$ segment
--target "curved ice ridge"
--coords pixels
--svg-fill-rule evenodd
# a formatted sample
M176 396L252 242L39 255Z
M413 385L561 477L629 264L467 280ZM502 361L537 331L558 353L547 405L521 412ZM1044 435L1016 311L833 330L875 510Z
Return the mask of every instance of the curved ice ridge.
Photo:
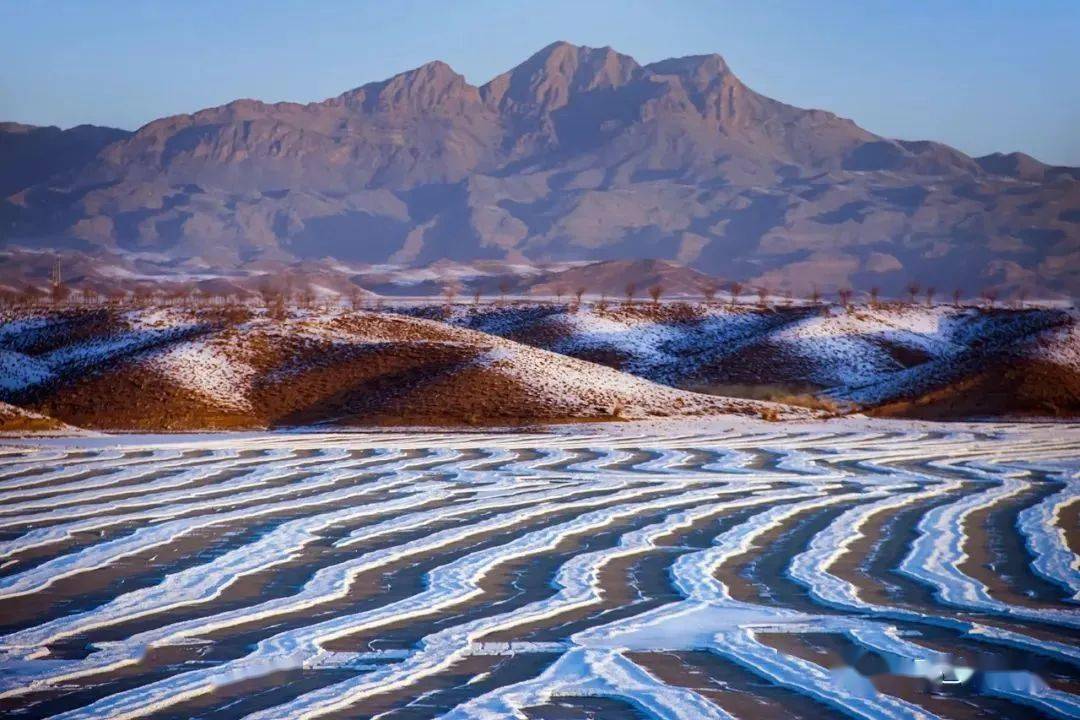
M554 547L565 538L605 526L617 519L649 510L716 498L717 489L691 491L635 503L626 502L650 492L652 488L622 491L615 498L620 504L584 513L571 520L526 533L504 544L475 552L436 568L428 574L428 588L419 594L360 613L340 616L266 638L248 656L214 667L192 671L109 696L80 709L57 716L64 718L118 718L139 717L211 691L224 678L231 683L288 668L297 668L321 654L320 644L367 629L435 612L442 608L468 601L483 594L477 583L491 568L508 559L535 554Z
M968 557L964 549L967 536L963 528L966 518L975 511L991 507L1028 489L1031 485L1028 481L1005 475L989 477L999 482L983 491L966 495L956 502L934 508L918 522L919 536L914 540L910 551L898 568L900 572L931 587L937 599L943 603L965 609L972 609L1036 621L1080 628L1080 613L1066 611L1020 607L994 599L984 584L963 572L960 567Z
M513 527L533 518L560 511L591 507L629 500L657 492L654 486L625 489L630 483L622 481L598 482L597 491L619 492L568 502L551 501L537 504L523 510L500 515L462 527L451 528L395 547L371 551L353 559L318 570L297 594L194 620L176 623L135 635L123 641L102 646L82 662L62 662L45 669L37 668L32 679L25 675L8 685L0 696L26 692L42 685L95 674L139 661L150 646L171 643L241 624L308 609L344 596L357 575L409 557L433 551L450 544L497 530ZM414 519L394 520L372 527L369 537L400 530ZM567 494L581 493L579 487Z
M1017 521L1018 528L1024 536L1027 546L1033 556L1032 569L1042 577L1061 586L1071 594L1070 599L1074 602L1080 602L1080 559L1068 546L1065 528L1060 526L1060 513L1074 502L1080 502L1080 479L1073 478L1069 480L1064 488L1019 513Z
M665 684L616 650L575 648L568 651L536 678L503 687L464 704L441 716L441 720L498 720L504 718L528 719L521 709L545 704L558 697L608 697L626 701L658 720L735 720L732 716L691 690Z
M870 720L888 719L903 720L930 720L938 716L904 700L878 692L871 682L854 671L846 672L842 678L819 665L779 651L759 641L754 628L747 627L730 630L717 634L710 648L712 652L732 660L779 685L801 692L839 710L848 716Z
M1076 467L1068 444L1046 434L1022 446L998 442L991 433L749 432L726 439L724 448L685 449L713 441L701 433L666 439L667 447L645 446L649 435L631 434L595 452L587 437L543 447L544 436L529 435L529 456L519 456L522 439L494 434L480 435L484 454L462 447L451 433L431 438L424 455L410 435L389 432L374 455L360 459L345 451L350 442L306 445L307 456L296 455L299 445L282 435L252 465L294 463L294 471L235 477L217 500L180 497L197 478L170 485L176 476L205 466L233 475L248 460L213 439L211 455L180 455L181 442L136 458L106 449L59 468L66 451L1 462L33 473L0 475L0 498L23 505L11 514L56 504L97 501L91 515L57 523L55 536L132 521L145 530L175 522L176 538L186 525L220 517L286 516L250 542L199 565L164 575L158 585L118 595L104 605L0 637L1 696L16 695L95 676L143 660L148 650L259 623L271 633L277 618L315 610L308 623L263 639L249 656L188 671L105 697L64 717L136 717L178 705L222 684L232 684L279 670L349 667L359 674L253 715L252 718L317 717L353 706L370 696L407 688L444 671L472 653L562 652L538 678L503 686L464 703L446 716L453 718L526 717L524 709L566 695L616 697L657 718L728 718L729 714L692 690L669 686L632 661L629 652L705 648L777 683L855 717L920 718L934 716L898 698L879 693L860 677L786 655L762 641L763 633L838 632L886 660L892 673L930 678L949 669L947 657L902 637L889 620L939 625L985 642L1017 646L1080 665L1080 649L959 618L867 603L856 587L828 572L878 513L892 513L957 491L959 497L925 515L918 539L937 533L943 548L919 580L934 587L937 601L971 610L970 603L995 599L974 579L961 573L966 518L984 502L1001 503L1032 486L1024 478L1029 471L1068 473ZM549 620L562 626L565 612L602 623L606 616L588 609L601 602L601 572L614 558L653 550L655 538L689 527L699 519L743 508L762 508L719 535L703 550L678 549L682 554L669 567L672 582L686 599L604 625L595 625L559 643L506 642L504 651L483 641L491 634ZM791 562L786 573L809 590L810 598L853 615L814 614L733 600L718 573L740 556L752 556L766 534L835 504L849 504ZM518 608L446 626L457 604L498 600L481 591L482 578L499 564L554 550L566 538L669 507L660 520L619 535L616 545L572 556L555 571L554 593ZM291 595L215 613L214 600L240 577L302 559L308 544L333 527L364 523L333 544L346 559L310 572L306 583ZM496 532L508 537L429 571L423 591L383 605L325 619L318 606L336 602L335 614L361 574L438 558L439 551ZM1017 527L1031 550L1037 573L1075 592L1076 568L1058 517L1076 493L1075 478L1019 515ZM41 648L79 633L208 602L201 615L98 645L82 660L51 659ZM1048 715L1076 718L1078 698L1052 689L1028 672L988 673L977 691L1024 703ZM438 613L440 629L422 638L416 649L357 653L328 652L323 645L336 638ZM149 532L126 548L109 540L53 559L103 567L162 539ZM404 532L416 539L352 556L349 548ZM134 506L105 502L141 490L149 496ZM946 603L943 592L970 604ZM403 439L411 451L389 445Z
M196 530L304 507L345 500L403 484L402 480L391 476L380 483L356 485L303 497L218 512L222 503L221 499L192 506L172 506L172 512L167 508L156 508L150 517L164 517L194 510L211 510L206 514L166 521L138 529L130 534L55 558L26 570L0 579L0 597L11 597L39 591L66 577L105 566L117 560L173 541ZM302 490L316 490L334 485L356 473L350 463L299 481L267 490L256 490L231 496L229 506L245 500L267 501ZM258 485L270 479L287 476L293 473L290 462L256 470L244 476L241 486ZM60 534L71 535L71 526L52 526L35 535L35 539L40 543L44 537L55 538ZM217 485L219 489L230 485L231 481Z
M213 600L244 575L261 572L289 561L321 531L336 524L413 508L441 499L466 494L479 495L485 499L408 514L352 531L348 539L336 543L341 546L418 528L449 518L530 503L547 502L586 492L585 488L575 486L484 497L497 490L507 491L522 484L515 479L479 493L473 488L446 489L443 485L422 484L418 482L427 472L404 472L394 478L356 488L372 491L406 487L410 493L404 497L375 504L354 506L286 522L258 540L223 555L210 562L168 575L157 585L125 594L100 607L0 637L0 648L10 654L15 648L41 647L72 635L179 607ZM469 470L454 475L459 480Z
M45 475L33 475L26 478L27 482L15 488L0 491L0 505L6 510L13 502L29 500L44 495L53 495L58 498L67 497L71 493L88 489L108 487L146 475L160 472L163 468L167 469L206 462L214 462L229 454L235 456L235 452L215 452L208 457L186 458L178 451L153 451L151 458L139 458L135 460L126 457L127 463L115 458L96 463L92 467L75 470L69 466L52 477ZM86 474L95 471L99 474L80 480L64 479Z
M656 539L700 520L735 508L768 502L774 497L767 493L759 497L714 502L670 514L660 521L622 535L616 546L575 556L560 566L553 584L558 591L553 595L508 612L453 626L422 639L419 650L411 654L403 663L309 693L286 705L250 716L249 720L270 720L280 711L291 717L311 718L345 708L370 695L412 684L451 665L466 655L479 639L488 634L523 625L598 603L602 598L599 579L600 571L614 559L654 549ZM626 699L633 700L632 692Z
M863 537L861 530L865 523L878 513L924 502L959 490L964 483L954 480L938 483L928 488L896 497L887 497L872 503L856 506L846 511L811 539L807 549L792 559L786 571L790 577L808 589L812 598L826 606L848 611L868 612L878 617L946 627L992 643L1022 648L1080 666L1080 650L1068 644L1036 639L1020 633L969 621L930 614L904 608L878 605L863 600L855 585L838 577L828 570L850 545ZM913 652L916 647L907 642L907 652ZM864 635L856 635L856 639L862 643Z

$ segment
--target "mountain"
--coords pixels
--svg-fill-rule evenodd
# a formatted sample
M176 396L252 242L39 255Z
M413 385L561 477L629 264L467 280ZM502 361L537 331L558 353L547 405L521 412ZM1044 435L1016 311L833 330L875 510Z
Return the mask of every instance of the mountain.
M621 298L627 293L644 299L652 288L659 288L663 297L682 296L699 296L716 283L709 276L669 261L646 259L637 260L603 261L546 273L535 278L529 285L529 292L535 295L568 296L579 291Z
M797 108L760 95L745 85L718 54L680 58L644 65L614 50L555 43L479 88L439 61L315 104L244 101L153 121L130 135L86 137L84 160L50 170L48 177L10 181L0 208L0 248L9 258L0 280L14 286L40 252L58 250L84 258L108 258L106 273L150 279L169 274L260 274L315 260L351 278L369 266L424 267L437 262L473 264L491 261L521 266L642 259L668 260L702 273L797 292L850 285L896 293L911 279L942 288L1020 290L1043 294L1070 294L1080 287L1080 170L1050 167L1019 153L972 158L939 142L885 139L827 111Z
M128 131L90 125L82 125L66 130L53 126L41 127L9 122L0 123L0 197L6 197L23 189L87 164L106 145L131 135Z

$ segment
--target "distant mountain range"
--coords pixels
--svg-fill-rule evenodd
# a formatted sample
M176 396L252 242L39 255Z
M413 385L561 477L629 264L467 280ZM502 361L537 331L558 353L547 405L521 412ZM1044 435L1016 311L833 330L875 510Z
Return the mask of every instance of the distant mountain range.
M898 293L911 279L946 290L996 287L1003 291L1073 295L1080 286L1080 169L1048 166L1020 153L973 158L938 142L885 139L829 112L797 108L760 95L739 81L719 55L676 58L644 66L615 51L554 43L481 87L474 87L443 62L435 62L315 104L263 103L251 99L154 121L133 133L84 125L68 130L0 124L0 284L42 281L57 250L65 257L71 279L97 285L159 277L247 276L295 271L330 274L345 284L396 268L496 263L523 277L536 277L529 267L568 268L577 263L658 258L707 275L799 292L848 286Z

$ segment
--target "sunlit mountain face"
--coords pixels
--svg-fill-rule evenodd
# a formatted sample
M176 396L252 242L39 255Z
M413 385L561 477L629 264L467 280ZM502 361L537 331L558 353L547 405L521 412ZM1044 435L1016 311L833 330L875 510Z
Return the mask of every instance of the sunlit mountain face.
M154 121L133 133L86 126L67 130L0 125L1 283L45 282L55 254L60 252L72 278L102 288L170 277L192 279L308 271L358 285L372 267L425 268L435 263L506 264L518 278L526 268L599 261L664 260L703 274L799 293L848 286L898 294L910 281L975 295L982 287L1054 297L1078 286L1080 228L1080 170L1047 166L1019 153L972 158L939 142L884 139L826 111L797 108L760 95L742 83L719 55L677 58L647 65L614 51L555 43L478 88L439 61L308 105L247 100Z

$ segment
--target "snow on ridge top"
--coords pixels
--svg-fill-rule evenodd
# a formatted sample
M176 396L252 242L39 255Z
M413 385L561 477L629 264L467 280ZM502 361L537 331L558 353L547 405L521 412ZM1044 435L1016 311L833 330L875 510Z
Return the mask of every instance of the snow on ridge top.
M827 315L813 315L783 329L774 335L775 339L788 340L799 338L861 337L876 337L887 340L910 343L922 346L935 346L943 348L951 344L951 313L943 307L928 308L912 308L883 310L864 308L849 312L836 308Z
M153 354L147 362L147 366L163 373L171 380L211 401L240 410L250 410L250 404L247 397L255 378L256 371L249 365L227 356L212 344L202 340L192 340L173 345Z
M710 307L679 320L666 320L640 315L585 310L550 318L550 324L558 326L565 337L552 345L552 350L572 354L594 351L613 350L626 357L624 368L637 375L665 382L676 380L681 374L692 373L700 356L730 347L733 342L763 331L772 324L770 319L760 314L719 307Z
M1033 346L1023 349L1023 355L1034 360L1042 360L1065 366L1080 372L1080 326L1075 323L1067 327L1052 329L1039 334Z
M506 375L539 394L555 407L577 412L591 408L598 414L611 414L630 419L656 415L687 415L730 412L754 412L767 405L761 403L704 395L657 384L648 380L604 366L573 358L549 351L499 340L498 344L478 359L481 365Z
M908 308L860 308L851 312L833 307L829 313L812 315L781 328L770 335L768 340L783 347L786 352L804 359L809 363L806 380L825 386L862 386L879 381L903 369L894 352L901 349L923 354L928 357L949 357L963 349L952 341L955 313L945 308L912 307Z

